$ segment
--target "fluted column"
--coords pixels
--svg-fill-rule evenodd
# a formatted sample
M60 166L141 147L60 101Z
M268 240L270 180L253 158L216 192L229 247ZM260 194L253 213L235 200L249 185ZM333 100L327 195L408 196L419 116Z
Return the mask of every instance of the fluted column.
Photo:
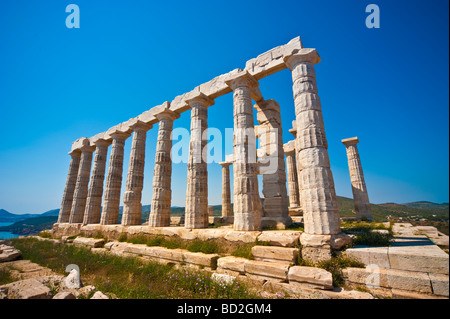
M234 131L233 166L234 188L233 200L234 204L234 229L241 231L261 230L261 217L262 213L261 200L259 195L258 180L257 176L258 172L258 165L256 161L256 138L254 132L253 110L251 94L251 88L258 86L258 82L248 73L240 73L226 81L227 85L233 90L233 97Z
M290 209L298 209L300 206L300 202L298 184L297 169L296 165L295 152L295 148L289 151L285 151L286 159L287 173L289 196Z
M207 143L206 137L207 125L207 108L214 104L214 100L199 92L196 96L186 101L191 108L191 135L187 168L188 168L187 181L186 203L185 218L185 228L192 229L208 227L209 222L208 217L208 192L207 165L206 158L203 158L202 153ZM205 139L201 138L205 135Z
M83 221L86 204L90 174L92 162L92 154L96 147L86 145L81 148L81 158L78 173L77 180L74 193L72 206L70 216L69 223L82 223Z
M368 195L359 154L357 144L360 140L356 137L352 138L342 140L342 142L346 147L350 175L355 209L356 217L358 219L372 219L371 208Z
M78 173L80 163L81 155L81 150L74 150L69 153L71 157L65 188L62 200L61 206L57 223L67 223L69 222L73 199Z
M118 224L119 220L120 197L122 180L123 166L124 148L125 140L131 135L127 133L113 133L111 136L113 140L112 145L109 163L107 178L105 186L105 191L101 219L100 224L106 225L111 224Z
M129 166L126 183L126 187L123 200L124 204L121 224L125 226L130 225L141 225L142 209L142 205L141 201L144 177L145 153L146 135L147 131L153 126L138 121L130 127L133 131L133 135Z
M149 226L154 227L165 227L170 225L171 199L171 184L172 162L171 157L172 141L171 136L173 128L173 121L181 116L180 115L168 109L164 109L162 112L155 115L159 121L159 126L156 150L153 183L153 192L151 206L151 210L149 218Z
M340 224L338 206L334 185L333 177L331 172L324 126L320 101L317 90L314 65L320 61L318 53L313 49L302 49L301 51L285 59L287 65L292 72L297 131L296 136L296 148L298 165L297 169L300 186L300 198L304 216L305 228L305 234L338 234L340 230Z
M96 224L100 223L101 209L103 191L103 187L105 174L105 169L108 147L112 142L100 139L93 143L96 147L94 160L89 188L84 216L83 224Z
M233 216L233 214L231 206L231 198L230 179L230 175L229 166L233 163L227 162L220 162L222 163L218 163L222 166L222 217L229 217Z
M259 165L259 173L262 174L263 180L262 194L264 195L262 222L263 227L267 226L271 227L275 226L280 227L285 227L293 222L289 216L288 199L286 184L286 167L284 159L284 155L282 131L280 108L279 103L272 99L266 100L262 99L256 103L254 107L257 111L257 120L260 125L256 129L262 152L259 156L261 157Z

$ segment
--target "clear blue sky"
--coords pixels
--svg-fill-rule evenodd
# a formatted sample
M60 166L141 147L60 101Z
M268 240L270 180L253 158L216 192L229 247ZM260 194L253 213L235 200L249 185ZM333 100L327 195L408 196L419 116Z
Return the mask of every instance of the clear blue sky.
M0 4L0 124L3 132L0 141L0 207L14 213L40 213L60 206L70 158L67 154L73 141L80 137L90 137L192 89L196 86L235 68L244 68L247 60L300 35L305 47L316 48L323 60L315 66L337 195L352 197L345 148L339 140L357 135L360 140L359 148L370 199L373 203L419 201L447 202L449 190L449 41L449 2L444 0L410 1L403 0L279 1L127 1L48 0L44 1L2 0ZM292 138L288 131L295 116L290 71L285 70L259 82L264 98L277 100L281 105L285 143ZM209 108L208 125L222 130L232 126L232 95L217 98L215 105ZM143 204L151 203L154 154L158 125L148 132ZM184 206L186 183L186 164L178 164L173 167L173 205ZM210 164L209 169L209 204L221 203L221 173L219 164ZM380 9L381 29L369 29L365 27L366 5L376 3ZM65 7L72 2L80 7L80 29L67 29ZM189 127L191 113L185 111L174 127ZM125 146L124 179L125 184L131 141L130 137Z

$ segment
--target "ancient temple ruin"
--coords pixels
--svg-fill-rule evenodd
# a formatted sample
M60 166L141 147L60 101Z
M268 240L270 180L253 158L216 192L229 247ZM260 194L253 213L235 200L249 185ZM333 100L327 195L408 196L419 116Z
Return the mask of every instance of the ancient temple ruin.
M260 231L264 225L290 225L292 216L303 214L304 222L304 233L300 236L303 258L317 260L328 258L332 249L338 249L348 242L349 238L340 232L340 219L323 120L314 67L321 59L315 49L304 48L298 36L286 44L272 49L247 62L244 69L235 69L196 87L191 91L176 97L170 102L165 102L146 111L140 115L89 138L80 138L74 142L69 153L71 160L59 216L53 230L68 228L75 224L79 226L96 224L105 226L119 224L119 206L122 195L124 204L121 225L131 227L141 224L141 196L143 187L146 133L154 124L159 123L153 180L153 195L148 227L170 227L171 195L172 145L171 134L174 122L183 112L190 111L191 121L190 152L187 167L187 184L184 229L200 229L208 227L208 188L207 165L201 153L206 141L201 138L203 131L208 129L208 107L214 107L214 99L233 92L234 136L234 151L221 164L223 173L222 198L222 217L232 223L234 231ZM258 81L286 68L290 69L292 73L295 118L291 131L295 139L283 145L280 109L280 105L272 99L264 99ZM132 137L132 145L125 192L121 194L125 139ZM261 161L272 156L277 164L275 170L265 173ZM264 200L260 198L258 174L262 174ZM233 171L233 201L230 189L230 165ZM106 171L106 158L109 145L111 148L109 166ZM268 132L277 132L277 138L273 140ZM256 138L260 141L260 149L256 150ZM253 122L256 109L258 125Z

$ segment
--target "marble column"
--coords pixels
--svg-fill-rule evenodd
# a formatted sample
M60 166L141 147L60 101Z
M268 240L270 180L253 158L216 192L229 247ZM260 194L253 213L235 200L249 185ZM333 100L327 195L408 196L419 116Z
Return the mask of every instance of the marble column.
M258 185L258 165L256 159L256 139L254 129L253 108L251 94L251 89L258 86L258 82L247 72L243 72L235 75L225 82L233 91L234 139L234 143L233 156L234 160L233 165L234 189L233 199L234 205L234 230L243 231L255 231L261 229L261 222L262 208Z
M207 125L207 108L214 104L214 100L199 92L197 95L186 101L191 108L191 135L187 168L188 168L187 181L186 203L185 218L185 228L191 229L204 228L208 227L209 222L208 217L208 187L206 153L202 156L207 143L206 137Z
M282 130L280 108L279 103L274 100L270 99L268 100L261 100L256 103L254 107L257 111L257 120L260 124L256 129L262 152L259 165L259 171L263 178L263 186L262 191L264 198L263 204L262 227L272 227L283 228L293 222L289 216L288 201L286 182L286 167L284 157Z
M141 202L144 176L145 154L146 138L147 131L153 126L140 121L138 121L129 127L133 130L133 135L129 166L127 177L125 193L123 199L124 204L121 224L125 226L132 225L139 225L143 222L141 221L142 213L142 204Z
M343 139L342 142L346 147L350 175L355 209L356 217L358 219L372 219L371 208L368 195L359 154L357 144L360 140L356 137L353 138Z
M86 204L90 174L92 162L92 155L95 149L95 146L84 145L81 149L81 158L78 173L77 180L74 193L72 206L70 216L69 223L82 223L83 221Z
M298 184L297 169L296 165L295 152L295 148L285 152L286 158L287 174L289 194L289 202L290 204L289 209L291 210L300 209L300 202Z
M73 199L78 173L80 163L81 155L81 150L74 150L69 153L71 157L65 188L62 200L61 206L57 223L69 223L70 215Z
M107 177L103 202L103 206L100 223L101 225L115 224L119 224L119 217L120 199L122 180L123 166L124 148L125 140L131 135L128 133L115 132L111 134L112 140L112 144Z
M171 135L173 128L173 121L181 116L180 115L168 109L164 109L163 111L155 115L159 121L159 126L155 158L155 162L153 180L153 192L151 206L151 210L149 218L149 226L154 227L163 227L170 226L171 198L171 185L172 163L171 157L172 143Z
M111 141L100 139L92 143L96 146L94 161L91 176L90 184L89 188L84 216L83 224L96 224L100 223L101 209L102 200L103 192L103 188L105 173L105 169L108 147L111 143Z
M325 132L320 100L317 91L314 65L320 61L320 57L315 49L303 49L283 59L292 72L293 88L297 130L296 137L296 152L301 206L303 211L305 232L301 235L302 254L305 259L317 261L331 258L331 249L338 248L335 239L340 232L340 219L338 205L327 148L328 148ZM343 245L346 241L340 241ZM322 244L317 245L318 241Z
M218 163L222 166L222 217L232 217L233 215L232 209L231 206L231 199L230 178L230 173L229 166L233 163L227 162L220 162L222 163Z

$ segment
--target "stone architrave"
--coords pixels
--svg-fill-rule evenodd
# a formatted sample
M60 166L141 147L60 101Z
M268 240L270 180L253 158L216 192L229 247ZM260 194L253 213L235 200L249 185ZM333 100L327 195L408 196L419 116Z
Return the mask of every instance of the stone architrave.
M87 198L85 211L84 216L83 224L96 224L100 223L101 209L102 200L103 192L103 187L105 174L105 170L108 147L111 143L111 141L100 139L92 143L96 146L96 148L89 189Z
M294 98L297 130L296 135L296 152L301 206L303 210L305 233L301 236L303 258L315 261L331 258L332 238L340 233L340 224L338 204L334 186L333 176L331 171L320 101L317 89L314 65L320 61L320 57L315 49L302 49L284 58L287 65L292 72ZM321 246L309 244L317 241L321 242ZM313 241L310 236L314 237Z
M233 215L232 209L231 206L231 199L230 178L230 173L229 166L233 163L229 162L220 162L222 163L218 163L222 166L222 217L232 217Z
M262 211L261 200L259 195L258 178L258 164L256 160L256 138L254 130L253 110L252 101L252 88L256 87L260 84L247 72L245 71L234 75L229 78L225 83L233 90L234 118L234 144L233 153L234 201L234 230L243 231L252 231L261 229L261 219Z
M372 219L371 208L368 195L359 154L357 144L360 140L356 137L353 138L343 139L342 142L346 147L351 182L356 216L357 219Z
M74 193L77 179L80 162L81 156L81 150L74 150L69 153L71 157L66 183L58 219L57 223L68 223L70 218L70 214L72 206Z
M103 207L101 217L100 224L104 225L115 224L119 224L119 217L120 199L122 180L123 166L124 148L125 140L131 135L128 133L115 132L111 134L112 144L107 177L105 187L105 191L103 203Z
M185 218L185 228L191 229L204 228L208 227L209 222L208 215L208 187L206 153L202 156L207 143L206 137L207 125L207 108L215 103L214 101L199 91L196 95L186 101L191 108L191 137L190 142L188 164L187 184Z
M153 192L151 206L151 210L149 218L149 226L154 227L163 227L170 226L171 198L171 185L172 163L171 155L172 145L172 141L171 136L173 128L173 121L181 116L167 108L155 115L159 121L159 127L155 159L153 182Z
M142 209L142 205L141 201L144 177L145 155L146 133L153 126L137 120L136 122L129 127L133 130L133 135L129 166L127 177L125 193L123 199L123 211L121 224L125 226L132 225L141 225Z
M84 214L85 210L88 191L88 187L89 181L92 162L92 155L95 149L95 146L90 146L88 141L87 145L81 146L81 158L78 173L77 180L74 193L72 206L70 216L69 223L82 223L84 218Z
M286 168L284 159L284 155L282 131L280 107L277 101L271 99L267 100L262 99L256 103L254 107L257 111L257 120L260 124L256 129L262 152L259 164L259 172L263 177L263 187L262 192L264 196L263 207L262 226L276 226L280 223L286 226L293 222L289 216L288 201L286 185Z

